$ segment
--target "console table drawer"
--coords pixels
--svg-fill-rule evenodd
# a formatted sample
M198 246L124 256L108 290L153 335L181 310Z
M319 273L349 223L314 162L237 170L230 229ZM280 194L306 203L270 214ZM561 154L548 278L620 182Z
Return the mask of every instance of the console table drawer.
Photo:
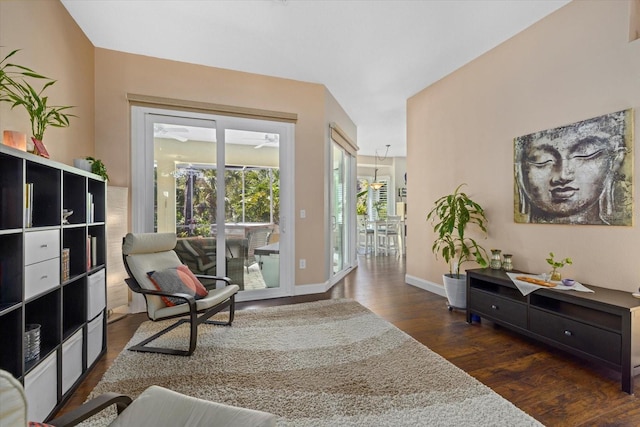
M530 308L530 330L535 333L576 349L587 353L617 365L621 365L621 335L579 322L539 310L535 308Z
M525 304L497 296L493 294L473 289L470 289L467 303L468 309L475 313L486 316L487 318L497 320L522 328L527 328L527 308Z

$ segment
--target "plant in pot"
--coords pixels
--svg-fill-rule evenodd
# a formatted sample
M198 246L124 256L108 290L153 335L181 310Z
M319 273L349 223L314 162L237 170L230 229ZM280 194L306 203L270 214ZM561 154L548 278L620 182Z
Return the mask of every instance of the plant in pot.
M17 49L12 51L0 60L0 100L9 101L8 92L10 90L11 86L16 84L17 79L22 79L26 77L41 79L46 79L48 78L35 72L31 69L21 65L8 62L8 60L21 50Z
M90 156L84 157L90 164L91 172L102 177L107 182L109 178L106 167L102 161Z
M367 213L367 204L368 186L363 190L356 194L356 214L359 215L366 215Z
M460 274L462 264L469 261L474 261L483 267L487 267L487 251L474 239L466 234L470 226L478 229L483 235L487 234L487 220L483 208L465 193L461 191L461 187L466 184L460 184L452 194L446 195L436 200L432 209L427 216L427 220L432 222L436 238L432 246L432 251L436 257L440 254L449 266L449 273L442 276L449 305L449 309L455 308L466 309L466 274Z
M68 127L70 123L69 119L76 116L65 112L73 106L53 106L48 104L48 96L44 96L45 90L54 84L56 80L50 80L38 92L34 87L24 80L18 81L13 79L6 82L4 89L6 94L2 100L10 102L12 109L18 106L22 106L26 111L30 117L32 136L36 154L46 157L49 156L43 143L44 133L48 126L59 127Z
M571 265L572 263L572 259L568 257L558 261L554 259L555 256L553 252L549 252L549 258L546 259L547 263L553 268L550 274L550 280L555 281L560 281L562 278L561 274L558 270L566 265L564 264Z

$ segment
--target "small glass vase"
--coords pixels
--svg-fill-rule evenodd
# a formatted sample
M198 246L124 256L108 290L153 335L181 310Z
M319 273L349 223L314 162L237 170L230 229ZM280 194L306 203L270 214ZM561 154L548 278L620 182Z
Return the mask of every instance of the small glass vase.
M513 269L512 258L512 254L504 254L503 257L502 265L502 269L505 271L512 271Z
M502 261L501 250L499 249L491 249L491 253L492 253L490 261L490 268L499 270L502 266Z
M555 268L551 271L550 276L550 280L553 281L560 281L562 278L561 273Z

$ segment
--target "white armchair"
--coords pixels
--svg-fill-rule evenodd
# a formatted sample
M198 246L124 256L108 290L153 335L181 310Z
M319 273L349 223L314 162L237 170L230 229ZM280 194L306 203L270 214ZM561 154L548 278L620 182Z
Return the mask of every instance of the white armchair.
M134 400L124 395L113 393L106 393L55 419L47 422L48 426L69 427L77 425L113 405L117 406L117 413L109 425L111 427L173 427L178 426L201 427L275 427L276 416L265 412L221 404L191 397L159 386L151 386L144 391ZM7 372L0 369L0 427L27 427L27 402L22 384Z

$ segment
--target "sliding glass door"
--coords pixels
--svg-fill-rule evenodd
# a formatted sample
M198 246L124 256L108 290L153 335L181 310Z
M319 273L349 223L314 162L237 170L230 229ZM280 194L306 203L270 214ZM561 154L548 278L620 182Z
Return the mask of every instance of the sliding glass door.
M330 214L331 222L330 226L331 238L331 273L334 280L342 277L355 264L356 237L355 206L356 208L354 171L355 165L355 158L339 144L333 141L331 148L331 165L332 169L330 190L331 188Z
M242 242L242 247L246 249L242 255L243 260L244 289L258 291L266 289L271 290L280 288L280 134L245 129L229 128L224 130L225 152L225 230L227 242Z
M240 300L290 295L293 290L293 274L291 258L292 238L286 232L286 214L294 202L280 196L291 182L285 178L293 175L292 168L280 168L287 149L292 150L293 125L256 120L210 116L192 113L174 112L134 107L132 111L133 135L133 231L175 232L178 237L176 251L184 263L197 273L208 275L226 275L241 288Z

